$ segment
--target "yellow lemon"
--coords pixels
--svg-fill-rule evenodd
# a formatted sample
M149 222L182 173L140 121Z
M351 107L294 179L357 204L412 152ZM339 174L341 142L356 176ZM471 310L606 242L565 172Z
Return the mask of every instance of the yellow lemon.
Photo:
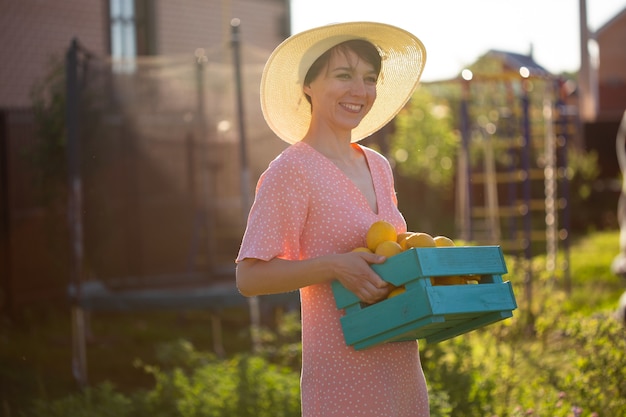
M405 292L406 290L404 286L399 286L401 287L396 287L395 289L391 291L387 297L387 299L394 297Z
M467 285L468 284L479 284L480 280L481 280L481 276L477 275L468 275L463 277Z
M382 241L376 248L374 254L381 255L386 257L390 257L398 254L403 251L400 245L395 241Z
M431 235L421 232L416 232L410 236L405 239L406 244L407 248L433 247L436 247L436 243Z
M358 247L354 249L353 248L352 252L360 252L373 253L369 248L365 247Z
M406 250L407 249L406 242L406 238L407 238L413 234L415 232L404 232L397 235L397 243L401 246L403 250Z
M455 244L453 240L445 236L437 236L432 239L434 240L437 247L444 247L455 246Z
M397 233L394 226L388 222L381 220L373 223L368 230L366 234L366 245L371 251L375 251L379 244L385 241L391 241L396 242L397 238Z
M459 276L443 276L439 277L435 277L431 278L431 285L465 285L466 281L463 277Z

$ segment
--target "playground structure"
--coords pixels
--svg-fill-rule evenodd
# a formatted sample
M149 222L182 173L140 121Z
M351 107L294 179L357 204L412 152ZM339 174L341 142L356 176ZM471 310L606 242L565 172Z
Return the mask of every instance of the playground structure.
M563 271L564 287L570 288L569 264L570 198L568 160L568 149L579 144L580 133L576 108L567 102L567 84L561 78L552 76L527 57L495 51L495 60L499 62L497 71L464 70L458 79L440 82L433 86L434 94L444 94L450 102L458 102L458 125L461 137L457 169L456 200L456 217L457 235L461 240L483 244L501 246L505 253L516 255L524 266L527 299L530 304L532 289L532 275L530 260L534 255L545 254L547 271L554 277L557 270ZM556 257L560 249L563 254L561 265Z
M559 239L567 243L569 208L567 204L568 180L566 173L567 163L567 146L575 127L564 113L562 103L550 100L554 93L547 84L542 102L537 101L533 104L530 94L529 79L520 80L516 95L512 95L513 87L507 81L488 79L477 81L467 81L464 85L465 92L461 108L462 114L462 141L461 164L465 169L460 170L457 190L459 194L459 223L462 237L466 240L488 240L499 243L508 252L523 252L528 259L532 256L533 242L541 241L546 242L546 253L552 257ZM508 102L500 103L495 102L494 95L487 93L490 102L484 103L489 113L500 111L496 121L491 121L489 115L477 114L472 125L470 103L473 89L486 88L480 83L490 83L492 89L494 80L503 84ZM533 212L540 213L539 221L533 221ZM484 203L478 200L480 194L484 194ZM474 159L476 163L472 164L472 151L476 152ZM557 196L557 189L562 190L562 196ZM545 222L540 218L545 212ZM557 215L561 207L562 217ZM504 194L504 199L500 198L499 194Z

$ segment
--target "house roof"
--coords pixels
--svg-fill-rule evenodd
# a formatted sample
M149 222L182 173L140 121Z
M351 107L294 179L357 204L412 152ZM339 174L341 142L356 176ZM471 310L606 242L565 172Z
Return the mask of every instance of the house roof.
M530 72L530 76L543 77L551 77L552 75L550 72L536 62L531 55L524 55L522 54L492 49L488 51L485 56L500 59L503 63L505 67L517 73L521 67L526 67Z
M614 16L602 26L594 32L594 37L597 37L596 38L603 32L614 24L619 20L623 18L626 18L626 6L622 11L618 13Z

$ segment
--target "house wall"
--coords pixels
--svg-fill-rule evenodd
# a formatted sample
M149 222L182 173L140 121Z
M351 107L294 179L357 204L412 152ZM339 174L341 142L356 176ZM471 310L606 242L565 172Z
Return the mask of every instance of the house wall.
M598 72L599 92L599 108L598 121L619 121L623 113L626 109L626 49L624 46L624 40L626 40L626 8L624 10L597 32L597 40L600 52L600 59Z
M30 91L34 81L41 79L46 74L51 57L63 58L72 39L76 37L83 45L96 54L104 54L108 47L105 3L101 0L28 0L12 1L0 1L0 55L3 61L0 67L0 108L19 108L30 107Z
M33 82L44 77L51 57L63 58L71 40L75 37L92 53L103 56L109 51L108 10L108 1L102 0L19 0L21 1L0 1L0 54L3 58L3 63L0 67L0 108L30 107L30 92ZM162 1L154 0L155 6L156 46L158 54L193 53L196 48L227 44L230 39L230 20L236 17L241 20L240 30L243 42L270 51L287 36L288 9L286 0L180 0Z
M23 156L37 139L30 93L34 85L49 73L53 56L62 63L73 38L99 59L109 55L108 0L11 0L0 2L0 55L4 58L0 70L0 192L1 198L0 223L0 310L14 309L49 299L65 300L69 273L69 243L65 207L46 208L33 189L33 168ZM181 115L150 113L159 103L145 103L144 120L152 121L152 130L143 138L121 136L108 146L125 157L106 164L101 163L114 152L93 159L99 164L95 179L105 178L100 187L112 187L99 196L111 207L86 206L90 212L86 219L97 219L102 230L105 221L123 220L110 226L105 237L93 237L94 227L86 227L85 238L95 240L103 249L100 258L109 256L111 274L172 272L172 265L183 270L195 239L192 235L196 212L191 209L189 194L170 199L176 190L155 187L169 187L172 182L167 168L174 164L179 173L185 171L184 145L185 135L166 135L166 131L176 131L177 125L166 123ZM223 55L225 66L232 67L232 50L230 46L230 19L239 17L242 49L245 113L251 170L250 187L252 192L259 174L284 146L264 124L258 103L258 84L263 63L272 49L288 35L288 0L148 0L154 6L153 53L175 59L189 55L189 66L194 67L194 52L200 48ZM213 96L206 97L210 134L209 141L219 141L211 150L212 159L217 157L223 168L212 181L211 206L225 214L218 219L211 249L218 252L216 256L232 265L244 223L239 191L240 177L237 119L233 115L235 107L232 70L227 71L230 85L223 101ZM123 196L139 197L130 189L137 184L148 186L149 201L110 199L112 190ZM121 148L135 140L158 140L142 155L127 152ZM233 127L226 138L215 137L216 123L221 120L221 113L228 114ZM135 119L122 125L128 136L143 125ZM85 204L94 203L94 190L85 190ZM168 239L154 237L160 228L171 232ZM131 236L134 230L148 230L152 233L143 237ZM115 126L120 115L115 113L105 120ZM161 161L151 159L157 151L163 154ZM149 135L156 128L160 130L159 139ZM172 95L158 98L168 105ZM189 113L195 111L195 101L191 99ZM141 173L137 180L123 175ZM85 265L85 270L90 274L93 265ZM195 152L200 162L202 149ZM141 249L134 245L141 239ZM184 82L194 82L192 76ZM197 141L203 138L194 133Z
M158 53L163 55L192 51L200 47L208 49L228 45L231 38L231 28L230 23L233 18L240 19L241 42L247 44L270 51L287 36L284 27L287 20L285 2L278 0L234 0L216 1L196 0L172 0L160 2L156 14L157 45Z

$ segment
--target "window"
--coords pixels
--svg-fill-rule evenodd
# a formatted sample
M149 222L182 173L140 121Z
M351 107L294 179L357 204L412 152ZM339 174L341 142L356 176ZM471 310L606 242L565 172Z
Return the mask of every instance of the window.
M156 53L154 27L153 1L148 0L109 0L110 39L111 55L115 62L115 69L121 72L134 72L134 58L139 55L152 55Z

